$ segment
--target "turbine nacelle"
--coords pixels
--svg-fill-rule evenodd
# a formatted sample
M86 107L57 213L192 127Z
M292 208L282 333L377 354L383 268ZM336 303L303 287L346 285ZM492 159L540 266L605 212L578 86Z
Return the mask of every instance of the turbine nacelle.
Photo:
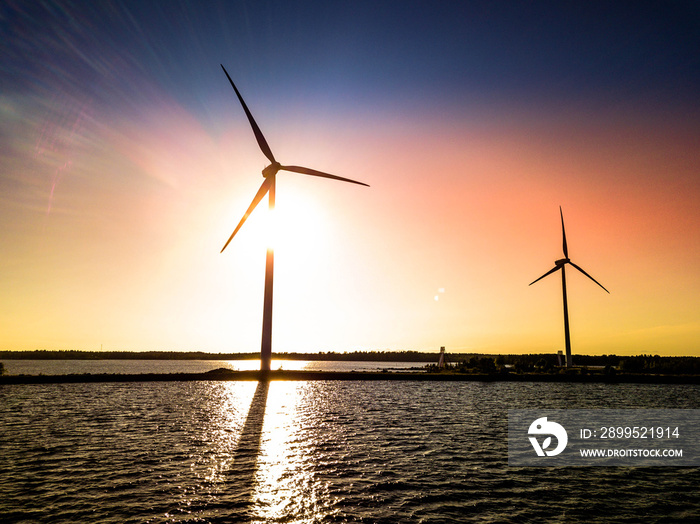
M271 164L263 169L262 173L265 178L276 175L277 173L282 167L280 163L275 161Z
M529 284L531 285L551 274L563 268L566 264L570 264L574 268L583 274L599 286L604 290L609 293L607 289L579 266L572 262L568 255L568 250L564 225L563 214L560 206L560 213L562 228L563 251L564 257L555 261L555 267L534 281Z

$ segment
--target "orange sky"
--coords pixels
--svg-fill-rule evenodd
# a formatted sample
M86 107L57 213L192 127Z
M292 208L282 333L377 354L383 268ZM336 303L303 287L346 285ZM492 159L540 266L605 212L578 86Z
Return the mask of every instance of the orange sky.
M661 126L618 119L597 127L543 120L530 127L530 118L486 125L466 119L449 124L403 118L363 128L353 121L343 127L320 118L295 134L293 120L281 119L268 134L278 157L368 182L370 189L284 173L278 176L278 230L273 344L276 351L328 351L404 349L519 353L554 351L563 347L560 279L555 274L529 288L527 284L548 270L562 253L558 205L563 207L571 258L611 291L609 296L581 275L568 272L573 352L697 354L700 331L697 315L700 293L697 194L694 170L700 160L692 129L668 137ZM0 347L11 349L87 349L253 351L259 346L264 262L264 206L260 207L224 254L218 252L256 191L264 162L241 114L215 136L172 101L133 121L89 134L89 143L51 152L26 151L24 170L34 175L34 190L20 201L4 202L3 222L14 226L5 241ZM49 210L45 174L70 160L63 175Z
M230 70L278 159L366 182L369 188L286 173L278 174L273 351L421 350L498 353L556 352L564 346L560 277L556 274L528 287L562 256L559 205L564 213L570 258L610 290L609 295L579 273L567 271L573 353L700 355L700 212L700 129L697 106L685 106L668 97L647 106L644 96L576 96L551 103L542 95L467 90L455 98L429 98L420 86L396 83L388 94L358 81L357 99L349 99L341 87L310 95L317 86L271 77L258 90L253 70L239 63ZM105 105L96 97L80 97L65 85L48 93L20 89L0 95L2 138L0 214L0 350L154 350L244 352L259 351L266 238L264 205L257 209L223 255L219 252L261 183L260 171L267 164L216 58L206 66L207 80L176 92L139 76L117 93L130 103Z

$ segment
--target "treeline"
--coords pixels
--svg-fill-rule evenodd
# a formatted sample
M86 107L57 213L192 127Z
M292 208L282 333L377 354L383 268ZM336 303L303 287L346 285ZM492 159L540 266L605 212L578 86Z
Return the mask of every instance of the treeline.
M649 355L647 356L644 355L635 357L625 357L620 360L619 366L620 372L639 373L668 374L691 374L700 375L700 358L696 357L661 357L657 355L653 356Z
M60 351L37 350L35 351L0 351L0 359L7 360L25 359L30 360L256 360L260 358L260 352L244 353L218 353L163 351L132 352L128 351ZM614 355L595 356L587 355L574 355L574 363L577 368L596 367L626 373L676 374L700 374L700 357L682 357L653 355L623 356ZM492 372L502 370L521 372L555 372L559 367L559 360L556 354L495 355L468 353L446 353L446 360L454 370L475 370L479 372ZM305 353L273 353L273 358L285 360L335 361L415 362L437 364L438 352L402 351L356 351L344 353L333 352Z
M127 351L91 351L61 350L57 351L41 350L33 351L0 351L0 359L11 360L159 360L252 360L260 358L260 352L244 353L217 353L195 352L160 351L131 352ZM273 353L273 359L292 360L339 361L375 361L398 362L437 362L438 352L399 351L359 351L340 353L332 352L307 353L291 352Z
M310 353L285 353L277 354L277 358L293 360L346 361L368 361L391 362L436 362L438 358L438 352L422 352L406 350L400 351L356 351L344 353L330 352Z
M606 355L599 356L581 355L574 355L574 368L570 371L578 373L594 373L601 372L607 374L623 373L642 374L675 374L700 375L700 357L683 357L651 355L628 356ZM529 354L525 355L504 355L492 356L476 355L465 359L463 355L453 355L454 360L447 359L448 369L456 372L477 373L504 373L508 372L523 373L533 372L540 373L556 373L564 370L559 364L558 356L551 354ZM430 371L439 371L436 365L430 365ZM562 365L565 359L562 355Z

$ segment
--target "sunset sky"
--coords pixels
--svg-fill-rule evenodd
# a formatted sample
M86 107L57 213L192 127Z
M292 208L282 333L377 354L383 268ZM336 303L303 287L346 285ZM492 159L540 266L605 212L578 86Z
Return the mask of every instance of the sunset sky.
M284 172L277 175L276 248L273 351L432 350L495 353L555 352L564 346L560 274L527 286L563 257L559 205L563 209L570 258L610 291L609 295L577 271L567 271L573 353L700 355L700 4L696 2L419 2L415 1L143 2L7 2L0 4L0 349L250 352L260 349L267 212L262 204L223 254L219 253L262 182L261 171L268 163L219 64L226 66L280 163L306 166L368 183L370 188Z

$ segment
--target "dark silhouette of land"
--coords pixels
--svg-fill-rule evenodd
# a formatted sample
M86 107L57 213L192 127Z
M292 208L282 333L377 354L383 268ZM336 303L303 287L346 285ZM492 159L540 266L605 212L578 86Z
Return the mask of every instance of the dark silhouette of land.
M122 382L224 381L319 380L344 380L365 381L388 380L417 381L471 381L492 382L497 381L520 382L567 382L590 383L648 383L671 384L700 384L700 375L647 374L639 373L550 373L541 372L527 373L495 372L491 373L450 371L437 373L418 371L341 372L330 371L284 370L260 371L233 371L224 367L204 373L130 374L88 374L50 375L10 375L0 376L0 385L7 384L91 383Z
M123 351L57 351L37 350L33 351L0 351L0 360L218 360L260 360L260 353L222 353L159 351L133 352ZM591 373L596 368L607 368L609 373L613 368L618 373L669 374L700 375L700 357L646 355L624 356L612 355L576 355L576 368L571 369L573 373ZM557 355L552 353L544 354L499 355L472 353L446 353L446 361L450 363L446 372L475 373L492 373L506 371L510 373L540 373L549 374L561 371ZM330 352L308 353L273 353L273 358L281 360L401 362L437 364L439 354L435 352L404 351L358 351L343 353Z
M577 367L569 368L560 365L556 354L506 355L448 354L446 367L437 367L437 353L408 351L386 352L321 353L307 354L297 353L278 353L275 358L293 360L413 362L419 365L407 370L357 371L344 372L334 371L285 370L261 371L237 371L221 368L201 373L90 374L46 375L0 375L0 384L35 384L58 383L194 381L231 380L398 380L425 381L501 381L631 383L667 383L700 384L700 357L663 357L656 355L625 356L607 355L597 356L577 355ZM160 360L188 359L205 360L234 360L259 358L260 353L234 354L213 354L197 352L182 353L174 352L134 352L22 351L18 352L0 352L0 359L119 359Z

